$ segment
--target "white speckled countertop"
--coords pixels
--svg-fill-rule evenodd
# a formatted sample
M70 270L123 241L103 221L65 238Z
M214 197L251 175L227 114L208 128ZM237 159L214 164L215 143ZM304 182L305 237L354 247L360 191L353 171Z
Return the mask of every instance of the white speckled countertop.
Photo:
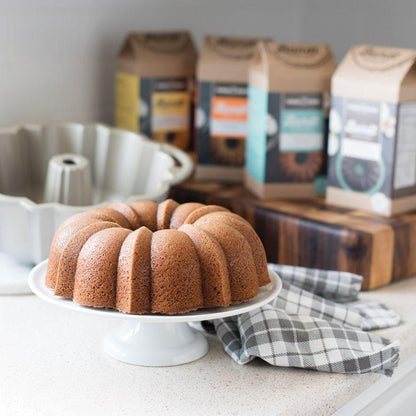
M101 339L109 329L120 323L116 320L105 319L55 307L33 296L0 296L0 412L1 416L98 415L240 415L324 415L333 413L381 377L377 375L352 376L320 373L295 369L274 368L260 361L243 366L234 363L225 353L215 337L209 336L210 350L205 357L193 363L177 367L159 368L145 368L123 364L108 357L101 351ZM390 339L400 339L402 361L416 353L416 278L411 278L373 292L363 294L362 299L381 300L401 314L405 322L398 327L379 332Z

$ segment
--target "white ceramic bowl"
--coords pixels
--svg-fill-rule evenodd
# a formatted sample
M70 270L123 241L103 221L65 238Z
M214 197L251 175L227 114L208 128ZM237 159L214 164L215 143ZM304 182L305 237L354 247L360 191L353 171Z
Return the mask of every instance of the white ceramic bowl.
M58 203L42 203L47 170L49 161L52 156L65 153L80 154L90 160L93 186L93 206L104 205L111 201L124 201L129 202L146 199L160 201L166 198L171 185L180 183L191 175L194 163L186 153L172 146L151 141L142 135L99 124L87 124L66 123L46 125L26 125L12 128L0 129L0 251L13 256L21 263L36 264L48 257L49 247L56 229L65 219L92 206L71 206Z

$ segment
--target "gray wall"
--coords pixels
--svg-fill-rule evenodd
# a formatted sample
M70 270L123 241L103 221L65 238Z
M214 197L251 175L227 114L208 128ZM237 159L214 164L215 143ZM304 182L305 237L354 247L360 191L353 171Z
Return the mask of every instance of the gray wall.
M23 122L43 122L53 120L75 120L84 121L97 120L112 122L113 104L113 77L115 56L126 32L136 30L189 28L199 46L204 33L269 36L284 41L329 42L333 47L339 60L351 44L364 43L408 47L416 47L416 0L391 1L379 0L275 0L241 1L233 0L7 0L0 0L0 127Z

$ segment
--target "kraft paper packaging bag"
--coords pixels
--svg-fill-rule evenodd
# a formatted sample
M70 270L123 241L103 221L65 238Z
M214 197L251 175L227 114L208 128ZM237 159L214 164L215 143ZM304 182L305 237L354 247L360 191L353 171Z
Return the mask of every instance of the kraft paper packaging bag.
M132 33L128 35L118 55L116 79L116 99L115 118L116 126L122 128L142 133L156 141L169 143L186 150L190 146L192 129L191 123L193 107L193 88L196 59L196 52L191 38L188 32L152 32L150 33Z
M328 147L329 163L329 177L327 193L327 203L339 206L368 210L385 216L389 216L416 209L416 50L379 47L362 45L353 47L345 57L337 69L332 79L332 93L330 119L330 135Z
M248 74L250 62L253 57L258 39L252 38L217 36L206 36L197 66L197 88L196 135L198 165L196 169L196 179L213 180L229 182L243 182L247 125L247 90Z
M267 40L258 43L256 55L250 66L249 85L249 124L247 144L245 186L261 199L302 199L316 196L319 189L325 186L324 176L326 167L325 162L326 120L329 107L330 82L335 66L335 61L329 45L315 44L285 44Z

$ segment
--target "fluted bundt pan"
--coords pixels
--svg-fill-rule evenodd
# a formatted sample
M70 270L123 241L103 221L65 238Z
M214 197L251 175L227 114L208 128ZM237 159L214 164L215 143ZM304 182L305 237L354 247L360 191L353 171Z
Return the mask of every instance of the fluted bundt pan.
M141 135L98 124L87 125L72 123L47 125L28 125L0 130L0 251L13 256L21 263L34 264L46 259L55 230L67 218L81 211L113 201L130 201L145 200L161 201L167 197L171 185L179 183L191 175L193 167L191 159L182 151L172 146L151 141Z

